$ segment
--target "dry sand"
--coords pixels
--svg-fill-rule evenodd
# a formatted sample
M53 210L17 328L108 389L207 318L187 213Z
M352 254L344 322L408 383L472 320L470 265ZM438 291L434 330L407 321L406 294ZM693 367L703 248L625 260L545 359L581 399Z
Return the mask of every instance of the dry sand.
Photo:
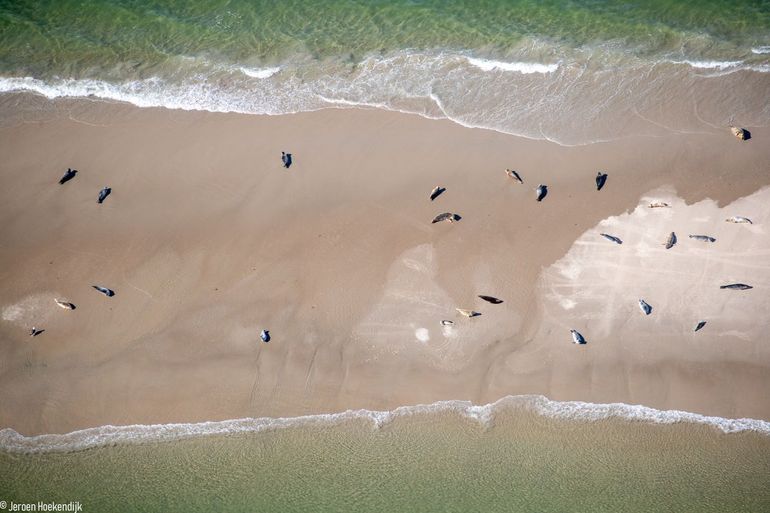
M770 192L757 190L770 183L768 129L751 127L753 140L740 143L726 130L636 138L569 148L397 113L363 110L336 110L272 117L169 111L87 101L46 101L21 95L0 107L0 370L0 425L28 434L65 431L104 424L188 422L254 416L284 416L359 408L379 409L444 399L467 399L484 404L507 394L540 393L558 400L619 401L719 415L770 419L770 354L767 343L770 272L767 265ZM665 213L636 207L651 195L673 204ZM718 290L718 285L734 280L756 285L748 292ZM461 222L431 224L432 217L445 210L462 215ZM687 239L688 232L712 234L719 240L710 246ZM757 223L751 227L723 223L728 215L746 215ZM580 329L590 342L582 347L571 344L569 327ZM635 304L640 296L655 306L654 314L645 319ZM606 187L598 193L593 181L598 169L610 173ZM536 203L534 190L539 182L550 185L546 200ZM596 237L601 230L624 238L622 247ZM294 154L294 165L286 171L279 162L282 149ZM659 245L672 229L680 242L668 251ZM56 183L68 166L80 170L65 186ZM108 299L91 288L92 283L111 287L117 295ZM95 201L100 188L109 185L114 191L101 206ZM505 167L521 172L523 186L504 175ZM436 184L448 189L432 203L427 196ZM479 310L483 315L468 320L455 307ZM59 309L53 298L74 302L75 311ZM475 297L482 293L505 301L494 306ZM701 317L710 323L694 336L691 329ZM272 331L269 345L258 340L262 328ZM27 336L31 325L46 330L36 338ZM441 327L441 319L454 320L453 328Z

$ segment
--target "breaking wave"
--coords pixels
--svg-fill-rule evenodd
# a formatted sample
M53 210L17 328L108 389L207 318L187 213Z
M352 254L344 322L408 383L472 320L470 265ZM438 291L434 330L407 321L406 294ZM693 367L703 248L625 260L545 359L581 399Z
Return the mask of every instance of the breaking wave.
M660 136L662 127L674 132L697 131L727 125L736 118L745 126L764 126L770 124L770 110L755 107L765 104L770 64L759 56L746 60L647 60L605 50L581 50L570 53L541 45L521 50L514 59L494 60L452 51L421 52L404 50L384 55L372 55L356 61L344 58L319 60L302 56L271 66L246 66L192 57L172 59L163 67L154 68L151 75L111 69L102 72L112 78L0 77L0 93L29 92L50 98L92 98L125 102L142 107L274 115L313 111L326 108L375 108L415 114L432 119L448 119L466 127L486 129L571 146L618 138L616 126L626 126L631 135ZM659 108L665 99L696 97L699 104L695 110L689 102L666 103L666 109ZM735 93L726 98L723 93L727 89Z
M474 405L468 401L442 401L425 405L403 406L390 411L350 410L339 413L280 418L247 418L212 422L147 425L114 426L110 425L76 431L65 434L49 434L26 437L9 428L0 430L0 450L24 454L77 451L114 445L170 441L214 435L230 435L300 427L333 426L356 420L369 421L374 429L379 429L399 418L447 413L455 413L478 422L485 427L493 427L495 414L501 411L521 410L535 413L544 417L566 421L595 422L610 419L618 419L656 424L690 423L710 426L725 433L754 432L770 436L770 422L752 419L730 419L675 410L658 410L643 406L620 403L600 404L575 401L554 401L539 395L506 396L487 405Z

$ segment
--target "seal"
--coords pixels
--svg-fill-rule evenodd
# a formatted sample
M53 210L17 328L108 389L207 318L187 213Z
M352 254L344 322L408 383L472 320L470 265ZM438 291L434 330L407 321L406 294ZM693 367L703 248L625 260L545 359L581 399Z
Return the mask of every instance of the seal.
M572 336L573 342L573 343L577 344L584 345L587 343L584 337L577 331L573 329L570 330Z
M115 295L115 292L110 289L97 285L92 285L93 288L100 292L108 297L111 297Z
M606 173L598 172L596 177L595 179L597 190L598 191L600 191L606 183L608 176Z
M293 163L292 154L290 153L284 152L282 151L281 159L284 167L288 169L292 164Z
M520 175L514 170L510 169L506 169L505 171L507 175L508 176L518 182L522 184L523 184L523 181Z
M622 244L623 242L621 239L615 236L604 233L600 233L601 236L617 244Z
M72 303L57 299L54 299L55 303L60 307L64 309L72 310L76 309L76 306Z
M666 240L663 244L665 247L665 249L670 249L676 244L677 240L676 234L672 231Z
M536 190L536 198L538 202L540 202L545 198L548 193L547 185L539 184Z
M643 312L646 315L650 315L652 311L652 307L647 302L642 299L639 299L639 304L640 308Z
M446 191L446 188L440 187L442 186L437 186L431 191L430 198L431 201L435 200L441 194Z
M486 301L493 304L499 304L503 303L503 300L490 296L483 295L479 295L478 297L485 301Z
M70 168L68 168L68 169L59 181L59 184L63 184L75 177L78 171Z
M482 315L481 314L481 313L471 310L456 308L456 309L460 314L470 318L474 317Z
M648 205L648 208L667 208L671 206L667 203L663 202L653 202Z
M450 326L454 324L454 322L450 320L442 320L441 323L442 326Z
M707 322L705 321L701 321L699 322L698 322L694 329L694 332L696 332L700 330L705 326Z
M705 242L712 242L712 243L716 241L716 239L710 236L704 235L694 235L690 234L689 237L690 238L700 241Z
M452 223L461 219L460 215L452 213L446 212L438 215L432 220L432 224L445 221Z
M741 283L732 283L734 284L722 285L721 284L720 289L739 290L745 290L752 289L753 287L749 285Z
M747 224L753 224L753 222L748 218L740 216L733 216L724 220L727 222L738 224L746 223Z
M270 341L271 337L270 336L269 330L262 330L260 334L260 339L261 337L262 341L266 343Z
M99 204L102 204L107 197L111 194L111 188L109 187L104 187L100 192L98 196L98 200L97 200Z

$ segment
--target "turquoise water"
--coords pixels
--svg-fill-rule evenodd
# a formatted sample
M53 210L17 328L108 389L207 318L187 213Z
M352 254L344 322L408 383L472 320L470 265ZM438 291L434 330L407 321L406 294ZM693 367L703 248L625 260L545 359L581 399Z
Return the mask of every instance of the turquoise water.
M0 92L29 90L51 97L92 95L146 106L274 114L343 106L365 106L398 110L572 145L612 138L620 122L630 133L659 134L662 126L670 131L707 131L734 121L753 126L770 124L766 99L770 86L770 2L591 1L238 1L208 0L165 2L71 1L0 1Z
M550 418L516 408L496 412L492 420L443 411L400 416L380 425L359 417L332 423L316 422L227 435L204 436L176 441L102 444L90 449L32 454L0 452L0 499L17 502L81 502L85 511L338 511L633 512L694 511L705 512L761 512L770 510L770 436L756 432L724 433L712 426L690 423L664 424L612 419L591 422Z

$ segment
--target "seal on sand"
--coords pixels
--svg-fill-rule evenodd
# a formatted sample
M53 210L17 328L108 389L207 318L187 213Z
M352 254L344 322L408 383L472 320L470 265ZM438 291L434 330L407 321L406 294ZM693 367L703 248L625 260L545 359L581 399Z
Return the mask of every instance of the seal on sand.
M442 213L438 215L432 220L432 224L445 221L452 223L461 219L461 217L457 214L446 212L447 213Z
M577 331L573 329L570 330L573 339L573 343L582 345L586 344L586 341L584 337Z
M598 172L596 177L595 179L597 190L598 192L602 189L606 182L608 176L606 173Z
M523 185L523 181L519 174L514 170L510 169L506 169L506 174L511 178L517 181Z

